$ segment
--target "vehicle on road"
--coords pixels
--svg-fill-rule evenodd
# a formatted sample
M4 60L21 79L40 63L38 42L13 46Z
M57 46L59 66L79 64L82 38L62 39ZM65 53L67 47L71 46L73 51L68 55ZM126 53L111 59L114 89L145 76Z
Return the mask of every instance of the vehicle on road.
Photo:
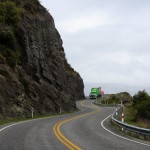
M95 99L102 96L101 89L101 87L97 87L99 88L92 88L89 96L91 100L92 99Z

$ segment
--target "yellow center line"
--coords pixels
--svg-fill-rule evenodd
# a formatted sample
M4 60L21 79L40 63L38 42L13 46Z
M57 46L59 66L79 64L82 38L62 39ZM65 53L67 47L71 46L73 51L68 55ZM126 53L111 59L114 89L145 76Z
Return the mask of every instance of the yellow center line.
M81 115L71 118L60 121L55 124L53 129L54 131L54 133L57 138L58 139L68 148L71 150L81 150L81 148L77 146L77 145L73 143L63 135L60 129L63 124L70 121L83 117L94 114L100 111L100 109L96 109L96 111ZM82 100L81 105L83 105L84 100L83 102ZM84 106L86 106L85 104Z
M74 150L74 148L73 148L62 139L57 132L57 127L59 123L59 122L54 126L53 131L54 129L54 133L57 138L58 139L67 147L71 150Z

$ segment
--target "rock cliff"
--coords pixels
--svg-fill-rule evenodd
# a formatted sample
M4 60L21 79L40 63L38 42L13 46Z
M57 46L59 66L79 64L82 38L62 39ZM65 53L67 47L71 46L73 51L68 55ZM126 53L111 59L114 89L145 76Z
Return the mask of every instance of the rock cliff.
M21 17L16 31L15 29L15 38L14 42L18 50L18 60L14 68L11 67L10 63L7 63L7 57L2 52L2 48L7 47L7 41L4 42L4 38L0 38L0 119L6 118L19 117L29 117L31 114L31 108L33 108L35 113L39 114L43 114L51 112L59 112L60 106L63 111L69 111L76 110L76 106L75 101L84 98L84 94L83 91L84 87L82 78L80 76L67 62L62 44L62 40L55 26L54 21L52 17L46 9L36 0L31 1L27 0L10 0L13 2L22 10ZM0 0L0 4L1 2L4 0Z

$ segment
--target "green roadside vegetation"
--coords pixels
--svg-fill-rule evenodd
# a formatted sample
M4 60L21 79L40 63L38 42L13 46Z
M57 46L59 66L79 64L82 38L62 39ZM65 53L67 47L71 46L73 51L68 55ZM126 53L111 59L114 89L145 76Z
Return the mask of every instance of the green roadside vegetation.
M14 118L2 120L0 120L0 125L12 123L15 123L25 121L36 119L41 118L50 117L55 116L60 114L48 114L46 115L35 115L34 118L29 117L31 118Z
M131 103L132 99L132 98L129 93L125 92L120 92L122 93L114 94L109 94L109 96L106 96L108 97L100 102L103 104L121 104L121 100L125 105L126 103L126 105Z
M150 95L144 90L142 91L140 91L132 97L129 93L125 92L120 93L116 94L111 94L105 99L100 102L103 104L120 104L122 100L122 102L124 106L125 122L129 124L145 128L150 128Z
M125 122L130 123L128 124L136 125L140 127L146 128L150 128L150 97L148 93L144 90L143 91L139 91L138 93L134 95L132 100L132 104L128 106L126 106L124 111L125 113Z
M31 117L26 118L28 117L24 118L26 117L20 118L12 118L8 119L0 120L0 125L8 124L11 123L15 123L19 122L32 120L37 119L49 117L58 116L71 114L79 111L78 109L77 111L65 112L60 113L62 114L58 113L49 113L42 115L34 115L33 119L32 117Z
M136 110L131 106L125 106L124 108L125 122L132 125L139 126L141 126L137 123L139 122L136 122L136 116L135 118L136 114Z

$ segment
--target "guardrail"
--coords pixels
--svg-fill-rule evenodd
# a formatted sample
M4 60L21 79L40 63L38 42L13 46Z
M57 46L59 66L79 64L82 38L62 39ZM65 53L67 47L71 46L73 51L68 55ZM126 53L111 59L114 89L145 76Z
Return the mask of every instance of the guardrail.
M150 136L150 129L142 128L136 126L130 125L126 123L124 123L116 119L117 118L116 111L112 116L112 121L118 125L124 130L129 130L127 131L132 132L145 136L143 137L147 136Z
M102 107L117 107L119 106L118 110L117 108L113 115L112 114L112 118L111 118L113 122L119 126L125 131L133 132L137 134L145 136L144 137L144 138L148 136L149 138L150 136L150 129L142 128L136 126L130 125L126 123L121 122L119 119L121 116L123 109L124 108L120 105L116 104L102 104L94 102L92 102L96 105ZM116 115L116 112L117 110L117 114L119 115Z

